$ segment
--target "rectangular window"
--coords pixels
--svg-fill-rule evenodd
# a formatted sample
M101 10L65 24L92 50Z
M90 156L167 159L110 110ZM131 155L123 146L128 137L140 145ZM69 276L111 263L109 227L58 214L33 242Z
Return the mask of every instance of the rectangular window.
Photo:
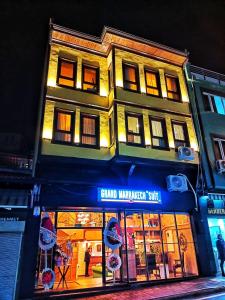
M186 123L179 122L175 121L173 121L172 124L174 140L175 144L175 148L177 148L181 146L184 146L189 147L190 145L188 135L187 127Z
M143 121L142 116L139 116L131 114L127 114L126 117L127 136L127 142L131 144L143 145Z
M134 91L138 91L139 90L138 79L138 68L136 66L128 64L123 64L123 72L124 88L128 90Z
M97 116L85 115L81 114L81 121L80 123L81 127L80 131L81 135L81 144L86 146L97 147L98 147L99 143L99 119Z
M159 96L160 96L160 87L159 78L158 74L152 71L146 70L145 71L146 89L146 93L150 95Z
M178 78L167 75L165 77L166 81L167 91L167 98L170 99L177 101L180 101L181 97L180 96L180 91Z
M94 93L98 93L99 87L99 69L95 67L84 65L83 66L83 84L82 86L83 90Z
M168 148L168 141L167 137L165 120L163 119L158 118L150 117L150 125L152 144L153 148Z
M205 109L207 111L217 112L216 113L225 115L225 97L217 96L219 95L214 95L209 93L203 92L203 96Z
M54 128L54 141L57 142L68 143L72 143L73 139L74 125L74 112L67 111L55 109Z
M71 61L66 60L61 58L59 58L58 67L58 76L57 81L58 85L69 87L75 87L76 75L76 63Z
M225 139L217 138L213 138L214 146L215 157L217 161L218 160L225 159Z

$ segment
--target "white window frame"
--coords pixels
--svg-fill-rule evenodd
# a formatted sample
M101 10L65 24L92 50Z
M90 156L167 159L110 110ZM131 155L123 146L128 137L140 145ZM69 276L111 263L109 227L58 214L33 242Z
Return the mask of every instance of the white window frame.
M203 92L203 95L206 95L208 98L209 103L211 111L216 113L221 114L214 110L213 104L213 102L215 106L216 106L215 102L212 101L215 101L214 98L211 98L217 96L223 98L225 102L225 97L224 97L217 95L205 92ZM225 105L223 101L222 102L222 104L225 112ZM221 115L225 115L225 113L223 114Z
M225 144L225 139L219 138L213 138L214 143L216 141L217 141L219 145L219 148L222 160L225 160L225 154L223 149L222 142L224 142Z

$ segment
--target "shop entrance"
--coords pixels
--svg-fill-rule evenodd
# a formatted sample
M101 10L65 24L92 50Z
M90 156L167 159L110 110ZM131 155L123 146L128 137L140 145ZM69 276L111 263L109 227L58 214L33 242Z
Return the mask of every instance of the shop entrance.
M145 281L162 280L173 278L194 276L198 275L195 251L195 245L192 234L190 218L187 213L155 213L147 211L137 211L125 210L127 211L107 212L79 211L70 211L48 212L47 215L51 220L56 232L56 242L53 248L47 251L40 250L37 265L37 272L36 287L43 289L43 285L41 281L41 274L46 267L54 270L55 276L55 281L53 286L53 290L75 289L82 289L114 284ZM104 243L103 231L113 216L121 226L122 246L113 250ZM121 267L113 273L107 265L113 255L117 254L121 261ZM85 256L89 257L88 262Z
M84 288L100 286L102 285L102 230L89 228L85 229L64 229L57 229L57 245L55 251L55 264L54 269L56 277L54 288L65 288L72 289L80 287ZM64 261L64 256L67 261Z
M208 223L210 234L213 251L215 260L216 268L217 268L217 272L219 275L221 271L219 265L218 257L218 253L216 245L217 237L218 234L222 234L223 238L225 238L225 219L223 218L208 218Z

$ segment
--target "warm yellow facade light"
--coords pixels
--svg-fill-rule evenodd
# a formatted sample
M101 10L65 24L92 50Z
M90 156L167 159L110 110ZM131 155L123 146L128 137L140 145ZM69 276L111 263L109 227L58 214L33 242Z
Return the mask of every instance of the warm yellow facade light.
M102 86L100 89L100 96L107 97L108 95L108 94L107 90L105 86Z
M47 139L51 140L52 138L52 129L48 128L44 128L43 131L42 137L43 139Z
M100 135L100 147L108 148L109 146L108 142L108 138L102 135L101 137Z
M119 78L117 78L116 81L116 86L118 87L122 87L123 89L123 80Z
M54 87L56 87L56 81L54 77L49 77L47 81L47 86Z

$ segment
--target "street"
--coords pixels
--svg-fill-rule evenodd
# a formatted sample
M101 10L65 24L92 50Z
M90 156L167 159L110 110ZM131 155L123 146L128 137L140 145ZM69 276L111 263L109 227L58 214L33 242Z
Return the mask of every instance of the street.
M221 300L225 299L225 293L223 292L224 293L219 293L206 296L200 296L192 298L189 299L194 300L198 300L196 299L200 300L203 300L208 299L213 300L217 299L215 300ZM188 298L184 298L182 299L186 299Z

